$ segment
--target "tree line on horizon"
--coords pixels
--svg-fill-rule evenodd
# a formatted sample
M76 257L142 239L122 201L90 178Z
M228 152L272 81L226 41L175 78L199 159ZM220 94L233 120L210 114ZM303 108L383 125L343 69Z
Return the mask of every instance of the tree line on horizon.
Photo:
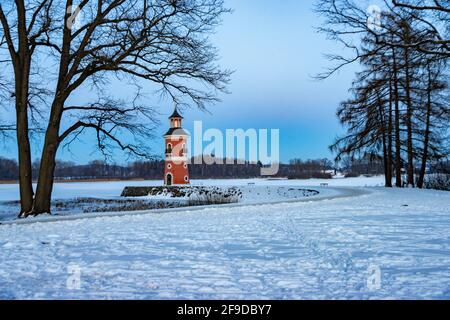
M396 187L424 187L426 174L431 164L449 158L449 133L448 128L450 117L449 107L450 99L448 77L448 59L450 55L450 11L447 1L384 1L384 7L372 7L369 11L359 1L347 0L318 0L316 10L326 21L319 31L343 46L348 55L340 53L327 55L333 66L317 77L325 80L347 65L358 63L360 67L349 90L350 97L341 103L337 111L337 116L347 132L333 143L329 148L337 155L337 159L347 156L355 157L370 154L377 154L383 161L386 187L392 187L394 179Z
M104 160L95 160L85 164L78 164L74 162L57 160L55 171L55 180L59 181L109 179L140 179L163 180L164 160L147 160L135 161L125 164L110 163ZM339 165L327 158L321 159L312 159L308 160L294 159L284 164L280 164L280 169L275 178L303 179L317 178L322 179L331 179L335 173L341 172L350 178L361 175L378 175L383 173L382 158L367 157L363 159L356 159L344 158ZM245 162L239 165L236 160L233 164L228 164L224 161L216 161L218 164L195 164L193 160L188 168L192 179L260 178L261 163L253 163ZM18 164L15 159L0 158L0 181L16 181L19 176ZM32 168L34 174L38 172L40 165L39 161L33 161Z

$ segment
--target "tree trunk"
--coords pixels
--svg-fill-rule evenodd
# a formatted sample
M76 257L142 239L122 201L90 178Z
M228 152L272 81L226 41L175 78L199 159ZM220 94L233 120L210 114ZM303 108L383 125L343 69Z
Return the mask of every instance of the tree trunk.
M32 215L38 215L44 213L51 213L51 198L53 186L56 163L56 156L60 141L59 133L63 109L63 102L60 94L58 94L52 106L49 120L49 124L46 131L45 139L42 153L35 199L34 200Z
M396 148L395 155L396 187L402 187L402 183L401 170L402 166L401 153L400 125L399 95L398 72L395 48L392 48L393 54L393 66L394 88L394 96L395 118L395 150Z
M59 130L59 124L55 126L52 122L47 129L45 139L41 160L35 199L34 201L32 213L34 215L51 212L51 200L54 178L54 174L56 163L56 155L59 144L59 138L58 134Z
M432 103L431 96L432 86L431 71L428 65L428 77L427 100L426 121L426 125L424 135L424 144L422 158L421 167L417 185L418 188L423 188L425 173L426 175L426 166L428 158L428 150L429 144L430 128L431 124L430 121L431 117Z
M383 161L385 177L385 187L389 187L390 182L392 178L387 175L389 175L388 170L389 172L388 165L389 167L388 161L387 140L387 136L385 119L383 109L383 104L381 99L379 93L377 93L377 99L378 109L380 128L382 137L383 155Z
M32 215L37 215L45 213L51 213L51 201L56 163L56 156L60 141L59 133L64 104L67 94L64 90L68 84L66 76L68 71L70 51L71 35L71 30L67 22L70 16L70 12L66 11L63 35L62 51L59 69L59 75L56 87L56 93L52 105L42 153L35 199L33 205ZM73 2L72 0L67 0L66 7L70 8Z
M386 187L392 187L392 129L393 125L392 120L392 85L390 80L389 82L389 103L388 118L387 139L388 139L387 144L387 166L385 176L386 174Z
M392 178L389 175L389 171L388 166L389 168L387 146L386 138L386 134L384 131L382 134L383 154L383 161L385 177L385 187L391 187L391 182Z
M19 181L21 208L19 216L20 217L27 213L32 209L33 199L32 172L32 168L31 153L29 137L28 110L31 55L28 44L28 35L27 31L25 3L23 0L15 2L16 6L18 19L17 23L18 37L18 50L16 55L12 58L13 62L15 79L16 111L17 135L19 170Z
M19 178L20 200L21 207L19 217L24 215L32 210L33 200L32 171L32 166L28 122L28 111L27 106L28 94L26 88L28 81L23 81L19 78L20 83L18 89L16 85L16 114L18 150L19 172Z
M414 178L414 163L413 144L412 140L413 136L412 129L412 109L411 90L410 81L411 83L409 49L406 47L404 50L405 74L405 90L407 111L406 114L407 138L407 185L413 187L415 183ZM410 43L409 42L409 27L407 24L405 28L406 40L406 44Z

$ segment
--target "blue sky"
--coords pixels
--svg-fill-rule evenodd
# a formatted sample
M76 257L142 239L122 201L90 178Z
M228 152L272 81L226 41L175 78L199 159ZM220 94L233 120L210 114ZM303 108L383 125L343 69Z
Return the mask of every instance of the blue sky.
M185 127L192 131L194 120L202 120L204 128L217 128L223 130L230 128L269 128L280 129L280 155L283 162L293 158L307 159L312 158L332 157L327 147L342 130L335 115L336 109L340 102L347 97L356 66L345 69L330 79L318 82L312 79L313 75L320 72L330 64L322 55L340 50L334 42L325 39L325 36L316 32L315 27L320 26L320 19L313 11L313 1L285 0L281 1L259 0L226 0L227 6L233 9L233 13L224 17L223 24L211 39L219 49L221 57L220 64L225 68L235 70L229 87L231 94L221 96L222 102L208 107L210 113L204 113L193 108L184 110ZM72 152L60 151L57 158L83 163L101 157L95 151L95 144L92 138L86 136L83 143L78 143L72 147ZM155 154L162 155L163 151L162 135L167 129L167 117L173 110L172 102L159 100L157 104L161 117L161 126L156 134L156 140L150 143ZM15 157L15 147L10 143L2 153L3 156ZM125 162L126 156L118 151L114 160L118 162ZM35 157L38 157L38 143L35 142Z

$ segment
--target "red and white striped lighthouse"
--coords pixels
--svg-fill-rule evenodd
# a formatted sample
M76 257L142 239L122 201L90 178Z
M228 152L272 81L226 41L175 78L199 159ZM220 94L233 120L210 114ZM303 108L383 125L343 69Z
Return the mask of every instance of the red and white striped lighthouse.
M188 164L187 147L186 149L188 134L182 128L182 117L175 106L174 112L169 118L170 124L170 128L164 136L165 142L165 159L164 182L166 186L175 185L182 185L190 183L189 177Z

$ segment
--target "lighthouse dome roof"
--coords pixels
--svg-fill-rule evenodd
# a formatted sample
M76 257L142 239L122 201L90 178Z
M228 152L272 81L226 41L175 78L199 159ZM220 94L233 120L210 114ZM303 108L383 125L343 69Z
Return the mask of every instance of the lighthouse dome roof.
M169 118L169 119L174 118L183 118L183 116L179 113L177 108L175 108L173 113L172 114Z
M188 136L188 134L184 129L180 128L171 128L163 135L166 136L173 136L171 135L178 136Z

